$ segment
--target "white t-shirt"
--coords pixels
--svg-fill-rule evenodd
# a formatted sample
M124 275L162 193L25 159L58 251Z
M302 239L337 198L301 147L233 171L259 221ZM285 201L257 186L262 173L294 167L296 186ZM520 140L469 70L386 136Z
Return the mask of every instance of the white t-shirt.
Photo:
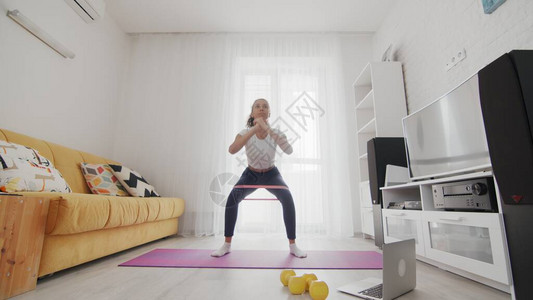
M254 134L247 142L245 146L246 153L249 166L256 169L266 169L270 168L274 166L276 150L277 145L272 137L268 134L265 139L260 139ZM238 133L242 136L245 135L251 128L247 128ZM282 132L277 129L272 129L275 133L281 136Z

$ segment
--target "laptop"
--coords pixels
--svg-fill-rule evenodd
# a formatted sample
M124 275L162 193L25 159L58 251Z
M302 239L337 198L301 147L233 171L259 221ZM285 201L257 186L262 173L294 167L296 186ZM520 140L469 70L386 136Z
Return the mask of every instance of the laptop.
M406 240L383 245L383 279L371 278L347 284L337 288L339 291L365 299L380 300L388 300L396 298L414 289L416 285L416 264L415 239Z

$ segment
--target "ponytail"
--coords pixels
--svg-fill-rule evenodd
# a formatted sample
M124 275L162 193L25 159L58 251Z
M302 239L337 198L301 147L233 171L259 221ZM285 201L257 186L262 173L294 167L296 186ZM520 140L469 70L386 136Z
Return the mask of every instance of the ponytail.
M252 127L254 126L254 118L250 116L247 122L247 127L251 128Z

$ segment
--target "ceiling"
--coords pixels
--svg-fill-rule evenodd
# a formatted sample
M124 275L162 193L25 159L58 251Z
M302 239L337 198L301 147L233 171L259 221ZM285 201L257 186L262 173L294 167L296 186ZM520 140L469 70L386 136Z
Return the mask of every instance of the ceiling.
M106 0L107 12L126 33L183 32L373 32L377 30L390 9L398 0Z

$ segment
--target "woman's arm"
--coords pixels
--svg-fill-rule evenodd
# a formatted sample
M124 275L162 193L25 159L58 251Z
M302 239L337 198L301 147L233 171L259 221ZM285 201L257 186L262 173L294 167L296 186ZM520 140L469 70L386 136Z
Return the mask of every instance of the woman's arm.
M282 133L281 134L277 134L263 119L259 118L259 119L255 120L256 124L257 125L253 127L259 126L264 130L273 138L275 142L282 150L284 152L287 154L291 154L293 151L292 147L288 141L286 135Z
M274 140L279 147L281 148L284 153L288 154L292 154L293 150L292 146L290 144L287 139L286 135L282 133L278 135L275 131L270 128L269 127L268 133Z
M237 134L237 135L234 141L229 147L229 152L230 154L234 154L240 151L251 137L254 135L256 130L257 130L257 126L254 126L244 135Z

